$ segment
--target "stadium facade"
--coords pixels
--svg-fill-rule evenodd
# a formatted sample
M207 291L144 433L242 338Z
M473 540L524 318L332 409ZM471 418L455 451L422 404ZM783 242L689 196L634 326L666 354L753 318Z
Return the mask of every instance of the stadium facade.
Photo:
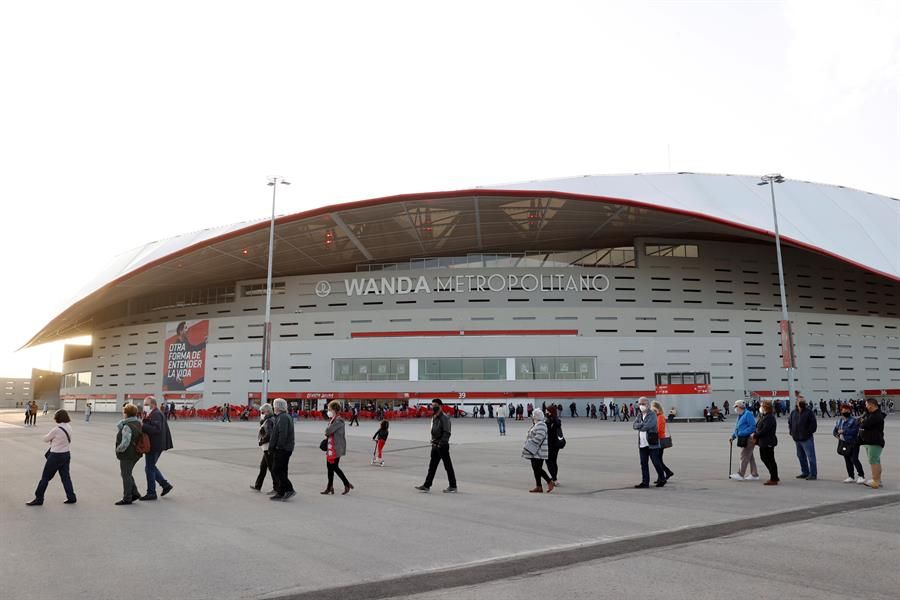
M681 173L582 177L478 189L406 195L335 205L277 218L271 341L271 392L314 408L327 399L415 404L436 397L466 405L496 402L577 404L632 401L638 395L667 396L692 414L711 401L721 403L749 395L784 396L788 387L782 354L781 310L769 191L756 177ZM116 410L122 401L152 395L199 406L246 403L261 393L268 220L197 232L147 245L121 257L27 345L91 333L93 347L67 353L61 395L71 408L92 401L97 410ZM900 201L843 187L788 180L776 187L795 358L797 389L813 399L900 394Z

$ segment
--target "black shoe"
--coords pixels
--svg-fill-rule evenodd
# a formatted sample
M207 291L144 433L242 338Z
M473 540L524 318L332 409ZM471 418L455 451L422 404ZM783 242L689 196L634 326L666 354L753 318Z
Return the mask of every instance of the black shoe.
M806 480L810 481L814 481L817 480L817 476L816 476L811 475L807 477Z
M290 491L286 492L282 498L282 500L286 501L295 495L297 493L293 490Z
M803 474L801 473L794 478L799 479L807 479L809 476L809 474Z
M254 485L250 485L249 487L253 490L259 492L261 491L261 488L257 487Z
M442 489L443 493L457 493L457 487L453 486Z
M43 504L43 500L34 499L33 500L26 503L27 506L40 506Z
M430 491L430 487L429 486L421 485L419 486L415 486L415 489L420 490L418 491L426 492Z
M173 484L163 488L161 494L161 496L165 496L174 488Z
M270 500L275 501L280 501L284 499L284 495L280 494L277 494L270 497Z
M147 494L137 499L143 501L150 501L157 500L157 496L155 494L153 495Z
M131 505L133 500L129 499L127 500L123 499L116 502L115 505L119 506L126 505Z
M633 487L637 489L642 488L649 488L649 484L647 483L641 483L636 485Z
M75 499L66 499L68 500L64 501L64 504L74 504L78 501Z
M266 495L271 496L275 495L277 494L276 490L272 489L274 490L268 490L270 491L266 492Z
M666 481L671 478L675 475L675 473L670 471L666 475Z
M664 480L660 480L655 483L655 487L664 487L666 483L666 481Z

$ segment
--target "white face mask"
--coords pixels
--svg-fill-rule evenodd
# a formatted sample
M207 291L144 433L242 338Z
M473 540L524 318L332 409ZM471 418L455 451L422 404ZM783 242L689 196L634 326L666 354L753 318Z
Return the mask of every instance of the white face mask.
M640 405L639 408L642 413L646 413L649 409L650 408L646 405Z
M145 405L147 406L144 406L144 412L146 413L150 413L152 409L153 408L149 405Z
M334 418L335 414L333 411L329 410L328 412L327 410L327 416L330 418Z

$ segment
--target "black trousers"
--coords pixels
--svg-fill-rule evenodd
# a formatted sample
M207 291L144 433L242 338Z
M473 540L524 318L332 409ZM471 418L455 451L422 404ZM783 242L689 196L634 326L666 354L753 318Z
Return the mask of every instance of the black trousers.
M335 473L346 487L349 487L350 483L339 466L340 457L336 457L333 463L326 460L328 482L327 480L327 488L332 490Z
M355 423L358 427L359 425L358 417L357 415L353 415L350 422L349 426L351 426Z
M288 476L288 471L289 461L292 453L284 450L274 450L272 453L272 470L273 486L279 496L294 491L292 484Z
M548 448L548 458L546 462L548 471L549 471L550 479L555 482L557 479L558 469L558 465L557 461L559 452L559 448Z
M136 485L132 472L139 459L120 459L120 472L123 484L123 500L137 500L141 495Z
M659 480L665 480L665 473L664 473L660 456L660 448L639 447L639 449L642 478L642 484L650 484L648 461L652 463L657 474Z
M71 456L70 452L63 453L50 453L46 460L40 481L35 492L35 499L42 501L44 500L44 495L49 483L57 472L58 472L66 494L67 500L76 501L76 497L71 480L69 471Z
M664 454L664 448L660 448L659 455L660 459L660 463L664 472L666 475L666 477L670 477L673 472L667 466L664 462L663 458Z
M765 448L760 446L760 458L769 472L770 476L770 480L779 481L778 468L775 458L774 451L774 447Z
M531 458L530 460L535 480L536 487L540 487L542 484L542 480L549 482L551 481L551 477L544 471L543 466L544 460L539 458Z
M258 491L262 488L265 478L267 472L271 474L272 472L272 454L268 451L263 451L263 453L260 464L258 476L256 480L255 487ZM275 487L275 479L273 474L272 476L273 486L277 492L277 487Z
M431 451L431 456L426 479L424 483L425 487L431 487L435 476L438 464L442 462L447 473L449 485L452 489L456 487L456 479L454 470L450 456L449 445L446 443L441 445L433 445Z
M854 466L856 471L860 477L864 477L864 473L862 465L859 459L860 444L854 443L849 453L843 457L845 461L846 469L849 477L854 477Z

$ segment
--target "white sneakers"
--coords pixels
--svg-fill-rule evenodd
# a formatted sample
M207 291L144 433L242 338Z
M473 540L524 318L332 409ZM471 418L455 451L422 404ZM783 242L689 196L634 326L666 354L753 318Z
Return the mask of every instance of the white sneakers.
M856 483L861 485L865 485L867 482L865 478L861 476L857 476L856 480L855 481Z
M384 466L384 462L383 460L373 459L371 463L373 466L376 465L383 467Z
M738 481L757 481L761 478L757 475L749 475L745 477L740 475L739 473L734 473L730 475L730 479Z
M856 483L856 479L852 477L849 477L845 479L842 481L845 483Z
M741 474L735 473L730 474L730 479L738 481L743 481L745 478L740 475Z
M751 475L745 478L747 480L755 481L760 480L760 477L757 475Z

